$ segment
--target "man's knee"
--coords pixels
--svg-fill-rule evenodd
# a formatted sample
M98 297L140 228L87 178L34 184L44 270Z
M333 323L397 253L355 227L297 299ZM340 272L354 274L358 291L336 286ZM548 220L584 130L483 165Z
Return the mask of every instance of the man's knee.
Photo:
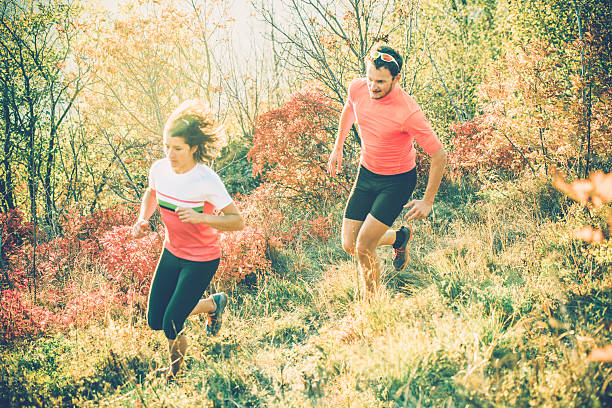
M366 241L360 240L359 239L355 246L355 251L356 255L360 258L367 257L372 257L375 253L376 247L375 243L371 243Z
M351 255L355 255L356 251L356 246L354 241L347 240L343 239L342 242L342 246L345 252Z

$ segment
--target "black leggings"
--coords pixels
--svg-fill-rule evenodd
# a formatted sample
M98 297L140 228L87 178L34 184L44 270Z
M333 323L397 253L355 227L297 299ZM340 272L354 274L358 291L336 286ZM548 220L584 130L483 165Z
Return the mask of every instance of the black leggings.
M200 299L213 277L219 265L220 259L208 261L192 261L180 259L164 248L152 281L149 295L147 319L150 327L154 330L163 330L167 338L171 340L175 339L182 329L185 321Z

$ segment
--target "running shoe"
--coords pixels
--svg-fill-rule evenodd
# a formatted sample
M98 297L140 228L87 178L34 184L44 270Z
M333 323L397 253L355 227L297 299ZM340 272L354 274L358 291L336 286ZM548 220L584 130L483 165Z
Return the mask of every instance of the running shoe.
M411 238L412 233L410 228L403 226L399 229L404 231L405 237L404 243L397 249L393 248L393 252L392 261L394 267L396 271L402 271L406 267L408 259L407 246Z
M225 293L217 293L212 296L214 301L216 305L216 309L214 312L208 313L208 320L206 328L208 334L212 336L216 335L219 331L221 327L222 323L222 317L226 304L227 306L228 298Z

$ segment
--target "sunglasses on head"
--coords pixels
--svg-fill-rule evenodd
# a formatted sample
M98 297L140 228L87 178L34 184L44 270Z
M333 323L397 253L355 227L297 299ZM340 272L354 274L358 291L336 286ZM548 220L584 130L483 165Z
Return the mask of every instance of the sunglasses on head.
M398 63L394 57L392 55L385 53L377 51L374 51L371 55L373 60L381 59L382 61L387 62L392 62L396 64L398 68L400 68Z

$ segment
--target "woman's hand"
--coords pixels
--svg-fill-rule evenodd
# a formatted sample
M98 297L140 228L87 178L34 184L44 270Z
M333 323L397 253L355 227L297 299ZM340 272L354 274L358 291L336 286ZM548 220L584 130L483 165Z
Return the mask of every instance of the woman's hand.
M179 207L175 211L179 217L182 222L197 224L198 223L204 223L205 215L197 212L191 208L187 208Z
M147 220L141 220L143 219L139 220L132 226L132 230L131 230L133 238L138 239L138 238L142 238L146 233L146 232L149 228L149 224Z
M333 177L341 171L343 158L343 149L334 149L330 155L328 162L327 169L329 174Z

